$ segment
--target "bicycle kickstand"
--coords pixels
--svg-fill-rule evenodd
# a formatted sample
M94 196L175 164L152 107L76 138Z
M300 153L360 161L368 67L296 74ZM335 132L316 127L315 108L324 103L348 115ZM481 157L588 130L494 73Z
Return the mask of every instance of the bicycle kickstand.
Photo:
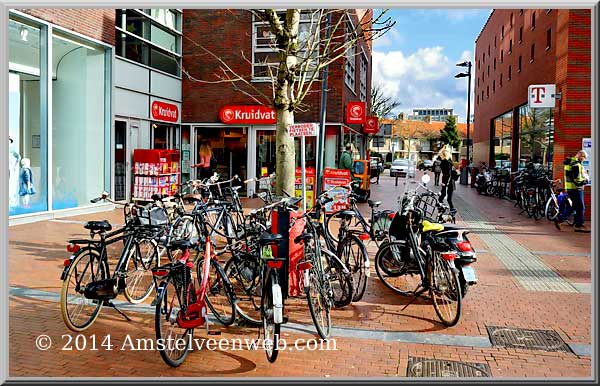
M214 330L216 329L211 330L210 327L210 322L207 313L206 308L203 308L202 313L203 311L203 315L202 315L205 321L205 323L207 335L221 335L221 330Z
M114 309L128 321L131 322L132 320L122 311L111 301L110 300L106 300L104 304L113 308Z
M401 310L402 311L408 307L410 305L423 293L428 289L425 287L420 287L422 288L417 291L416 291L413 297Z

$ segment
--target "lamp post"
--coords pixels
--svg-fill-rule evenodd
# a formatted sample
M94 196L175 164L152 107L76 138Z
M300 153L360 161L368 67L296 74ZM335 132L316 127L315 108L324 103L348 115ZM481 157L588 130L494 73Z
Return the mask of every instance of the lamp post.
M463 67L467 67L467 72L463 72L455 75L455 79L456 78L468 77L468 88L467 95L468 93L467 104L467 145L466 154L467 162L470 162L470 99L471 77L471 71L472 63L469 61L464 61L464 62L456 64L456 66Z

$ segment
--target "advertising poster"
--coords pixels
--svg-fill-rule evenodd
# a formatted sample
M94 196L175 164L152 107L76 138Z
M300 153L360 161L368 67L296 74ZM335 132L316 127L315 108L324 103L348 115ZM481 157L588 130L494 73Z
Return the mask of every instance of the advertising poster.
M315 203L316 176L316 170L313 168L306 168L306 197L307 202L306 204L308 210L313 207ZM295 197L302 197L302 168L296 168L295 177Z
M342 169L324 168L324 181L323 186L324 192L337 186L338 187L328 193L328 197L333 198L333 201L326 204L325 208L327 213L331 213L340 210L349 208L349 190L342 186L346 186L350 183L351 179L350 171Z
M588 185L589 186L591 185L592 181L592 175L591 166L593 165L592 158L592 139L590 138L583 138L582 141L582 149L586 151L588 155L587 159L582 162L585 173L589 176Z

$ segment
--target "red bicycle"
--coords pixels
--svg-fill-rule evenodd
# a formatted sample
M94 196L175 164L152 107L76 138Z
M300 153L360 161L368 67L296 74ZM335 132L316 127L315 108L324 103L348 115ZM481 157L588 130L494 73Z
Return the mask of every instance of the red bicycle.
M192 344L193 332L195 328L205 325L208 333L220 334L220 331L210 331L207 313L207 306L222 324L229 325L235 321L235 297L231 284L217 260L209 234L205 228L204 233L204 257L196 260L199 289L195 288L193 275L194 263L189 251L194 245L188 240L177 240L172 242L166 247L170 250L181 250L181 255L171 263L153 269L154 278L161 281L157 291L157 298L155 312L155 327L157 342L157 348L165 362L172 367L176 367L182 364L186 358ZM223 312L224 308L228 308L227 312ZM222 317L227 314L227 318Z

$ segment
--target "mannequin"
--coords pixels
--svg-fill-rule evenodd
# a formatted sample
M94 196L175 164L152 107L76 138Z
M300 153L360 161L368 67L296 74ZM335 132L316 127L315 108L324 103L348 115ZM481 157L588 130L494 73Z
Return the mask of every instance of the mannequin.
M9 137L10 144L9 145L9 206L14 207L19 205L19 172L21 157L19 153L15 149L15 145L13 145L13 139Z
M23 158L21 161L20 186L19 193L23 207L29 207L30 196L36 193L33 182L33 178L32 171L30 165L30 158Z

